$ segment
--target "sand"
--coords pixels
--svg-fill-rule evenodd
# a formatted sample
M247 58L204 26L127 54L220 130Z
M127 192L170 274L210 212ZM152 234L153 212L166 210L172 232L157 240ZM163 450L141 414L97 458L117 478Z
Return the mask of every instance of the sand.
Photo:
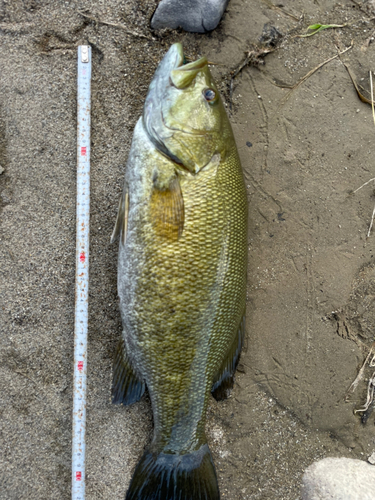
M370 106L359 99L344 63L348 65L364 94L369 88L369 71L375 65L375 43L366 44L374 30L372 2L299 0L280 2L231 0L218 28L209 34L189 34L180 30L152 32L148 26L157 2L150 0L109 1L4 0L0 5L0 164L4 171L0 176L0 381L0 499L70 499L76 176L76 51L79 44L91 43L93 52L89 334L87 424L87 500L124 497L134 467L151 437L152 418L148 396L129 408L113 406L110 401L111 364L121 328L116 289L117 245L109 245L134 124L140 115L148 84L161 58L172 42L180 41L191 58L206 55L210 61L221 63L211 69L226 102L241 157L249 199L249 259L246 345L230 399L209 406L207 429L223 499L298 500L302 471L316 459L332 456L366 459L375 449L373 414L364 426L357 410L366 399L367 380L374 370L366 366L364 377L346 403L345 394L360 369L374 338L375 267L374 260L375 233L366 238L375 201L372 182L353 195L351 191L374 177L373 150L375 128ZM262 58L264 65L245 66L234 80L232 96L230 90L231 76L258 42L266 22L282 33L277 49ZM350 46L354 46L322 67L289 94L290 90L276 85L292 86L311 70ZM347 25L298 39L312 23Z

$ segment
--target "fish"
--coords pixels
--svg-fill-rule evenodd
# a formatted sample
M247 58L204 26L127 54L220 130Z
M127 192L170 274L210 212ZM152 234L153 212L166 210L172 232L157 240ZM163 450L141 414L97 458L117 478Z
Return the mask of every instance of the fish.
M176 42L170 47L157 68L149 87L142 114L136 124L126 166L123 192L111 241L119 240L118 267L118 292L123 331L113 362L112 403L129 405L139 400L147 389L151 400L154 428L152 440L136 467L125 500L218 500L220 496L216 472L205 432L206 410L212 394L217 400L224 399L232 387L245 333L247 254L247 198L242 169L231 126L218 90L211 75L207 59L203 57L187 63L182 45Z

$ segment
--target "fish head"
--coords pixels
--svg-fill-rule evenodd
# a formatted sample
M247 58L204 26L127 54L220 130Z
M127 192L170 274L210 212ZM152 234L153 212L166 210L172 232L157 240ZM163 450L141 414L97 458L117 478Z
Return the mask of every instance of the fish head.
M176 43L170 48L157 69L150 85L144 108L143 117L144 126L151 140L158 149L174 161L182 165L192 173L197 173L208 164L214 156L220 155L221 159L225 158L233 143L233 137L231 129L220 95L209 70L207 58L203 57L195 61L185 64L182 44Z

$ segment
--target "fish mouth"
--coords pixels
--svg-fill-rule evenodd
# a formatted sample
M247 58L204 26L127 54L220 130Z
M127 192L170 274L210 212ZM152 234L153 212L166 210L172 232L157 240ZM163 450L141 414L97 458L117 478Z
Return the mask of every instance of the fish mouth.
M187 62L186 58L184 54L183 47L181 43L174 43L170 48L162 60L158 67L153 80L160 78L160 73L163 73L167 78L170 74L173 78L172 72L176 72L175 75L180 73L185 75L191 72L195 72L195 74L200 70L204 68L208 63L206 57L202 57L194 61Z
M176 43L172 45L159 64L156 70L153 78L150 85L149 90L149 94L154 90L160 92L167 86L169 82L169 78L171 71L175 70L183 66L185 60L184 55L183 47L181 43Z
M197 75L198 72L208 65L208 60L204 57L192 62L178 66L177 69L171 70L170 75L170 80L174 87L178 89L182 89L190 85Z
M176 48L179 52L180 58L178 62L178 66L170 71L169 84L177 89L183 89L190 85L196 77L199 72L208 65L207 57L203 57L191 62L187 63L183 51L182 44L176 44ZM186 124L180 127L174 127L167 124L163 110L161 106L161 118L165 128L171 131L183 132L183 133L191 135L205 135L205 132L193 128Z
M176 132L180 132L197 135L203 135L201 131L194 130L186 124L179 129L168 126L165 119L165 111L170 105L173 100L173 94L190 85L199 72L208 64L207 59L204 57L194 61L186 63L182 44L176 42L170 48L160 63L150 84L143 111L143 124L149 138L155 147L162 153L176 163L183 164L183 161L175 156L169 149L167 145L169 139L171 139Z

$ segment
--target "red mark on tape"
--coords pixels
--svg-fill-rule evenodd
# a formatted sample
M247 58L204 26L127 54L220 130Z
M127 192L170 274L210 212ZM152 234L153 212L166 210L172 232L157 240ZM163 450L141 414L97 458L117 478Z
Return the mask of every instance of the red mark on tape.
M81 252L79 258L81 263L84 263L86 259L85 253L83 252Z
M81 481L82 475L81 471L77 471L76 474L76 481Z
M83 361L78 361L77 365L79 372L82 372L84 364Z
M87 152L87 148L85 147L81 147L81 156L85 156Z

